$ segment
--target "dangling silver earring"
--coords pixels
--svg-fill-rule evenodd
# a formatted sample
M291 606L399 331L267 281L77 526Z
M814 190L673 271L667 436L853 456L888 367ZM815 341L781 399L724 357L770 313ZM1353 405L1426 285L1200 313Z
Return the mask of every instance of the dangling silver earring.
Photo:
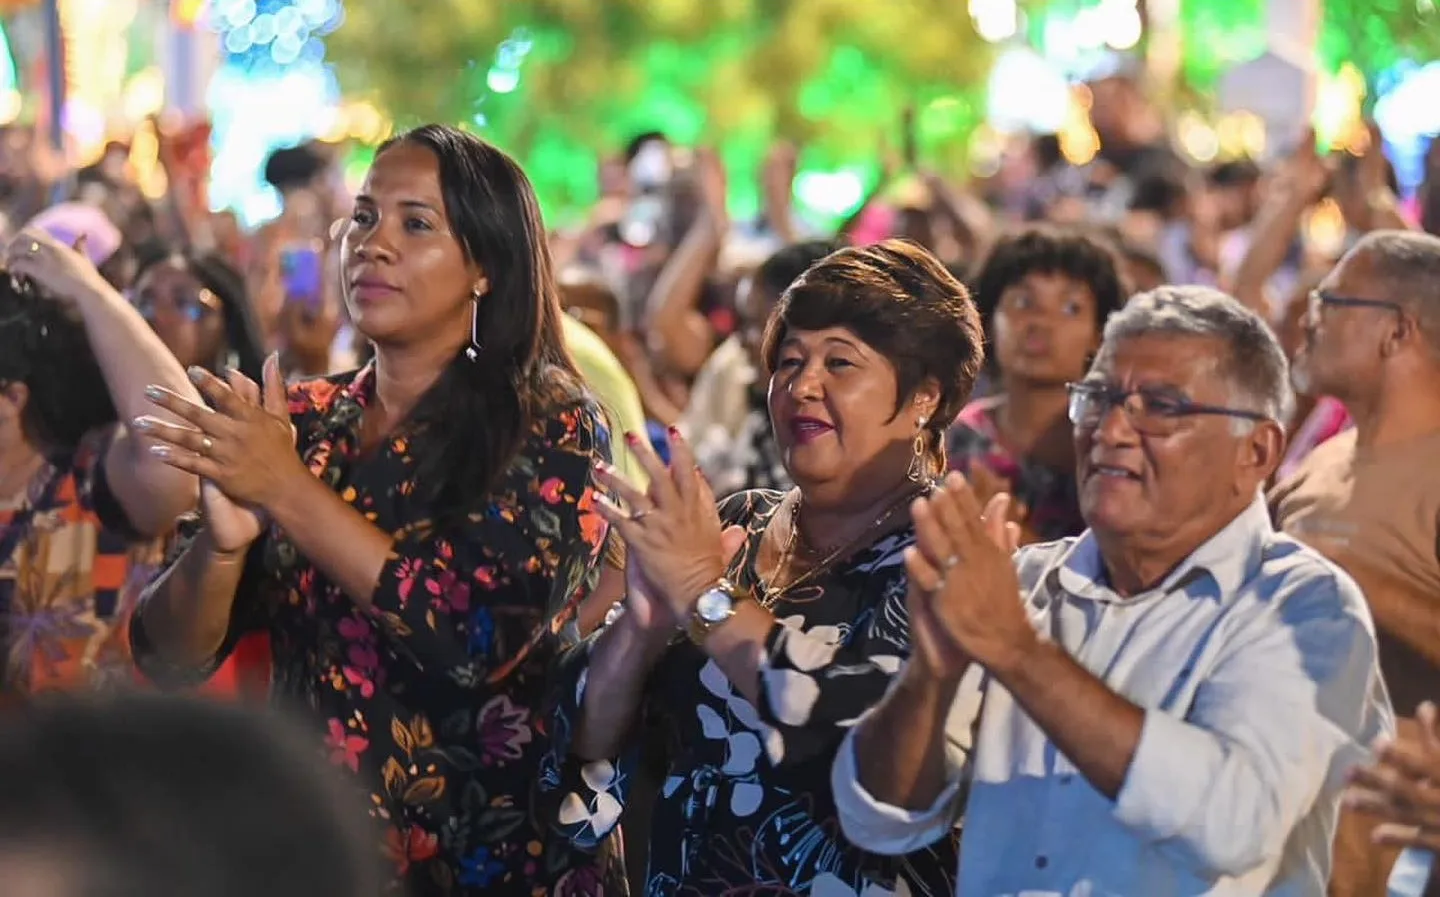
M924 482L927 478L928 466L926 456L926 444L924 427L927 420L921 419L919 423L920 428L915 437L913 444L913 452L907 472L908 479L916 483Z
M472 363L477 361L482 347L478 333L478 307L482 294L478 289L472 293L472 306L470 344L465 351L466 356Z

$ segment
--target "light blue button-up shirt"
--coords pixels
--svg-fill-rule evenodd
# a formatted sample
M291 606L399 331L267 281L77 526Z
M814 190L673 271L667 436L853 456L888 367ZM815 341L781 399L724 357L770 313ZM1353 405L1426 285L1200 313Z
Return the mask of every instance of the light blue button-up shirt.
M964 817L958 892L966 897L1271 895L1324 896L1339 798L1348 768L1365 759L1374 736L1393 731L1393 718L1377 665L1373 624L1360 589L1345 573L1313 550L1274 530L1263 502L1258 500L1181 564L1158 588L1127 599L1110 590L1092 534L1023 549L1016 556L1023 594L1036 626L1112 689L1147 712L1140 740L1117 800L1098 793L1001 686L976 668L963 684L956 705L979 709L951 715L952 783L928 811L908 811L876 802L857 782L853 734L839 750L832 779L840 817L848 839L877 853L900 854L935 840Z

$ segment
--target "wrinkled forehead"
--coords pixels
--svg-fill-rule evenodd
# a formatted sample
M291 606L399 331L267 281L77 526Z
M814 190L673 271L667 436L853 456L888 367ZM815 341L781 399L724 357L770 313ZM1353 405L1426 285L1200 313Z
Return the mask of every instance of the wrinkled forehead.
M1196 398L1228 394L1229 386L1224 379L1227 348L1222 341L1212 337L1182 334L1152 333L1105 340L1097 355L1086 378L1128 388L1154 388L1180 392Z

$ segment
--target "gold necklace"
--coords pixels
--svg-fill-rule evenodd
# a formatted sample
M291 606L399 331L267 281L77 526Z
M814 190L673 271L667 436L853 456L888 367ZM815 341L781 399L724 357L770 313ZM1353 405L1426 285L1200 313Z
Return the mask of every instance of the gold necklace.
M907 506L914 499L931 488L929 483L920 488L908 491L890 505L869 525L854 537L844 542L824 556L822 560L790 581L766 586L759 605L769 610L785 593L793 590L825 570L833 563L859 548L867 537L886 523L902 508ZM798 490L790 512L790 530L773 573L776 577L785 570L793 559L796 546L801 542L798 526L798 520L802 499Z

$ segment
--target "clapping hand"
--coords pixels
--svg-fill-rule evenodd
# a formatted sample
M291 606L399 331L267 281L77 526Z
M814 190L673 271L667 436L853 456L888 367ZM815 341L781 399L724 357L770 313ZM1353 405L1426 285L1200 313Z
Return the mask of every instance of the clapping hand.
M1440 713L1434 704L1424 703L1418 710L1415 728L1393 741L1377 746L1375 762L1354 771L1345 799L1347 805L1386 820L1374 830L1374 840L1380 844L1440 851Z
M202 504L215 546L225 552L241 550L260 533L259 511L285 493L294 476L311 476L295 452L295 431L290 419L284 385L276 355L266 360L263 395L255 383L237 372L230 373L228 383L199 368L189 372L198 389L215 407L201 406L168 390L153 386L146 391L152 402L193 426L174 425L157 417L145 416L133 421L134 427L156 441L151 450L169 465L198 475L202 480Z
M637 489L608 464L597 467L597 478L631 509L627 510L603 495L597 503L598 511L619 533L627 544L627 580L634 594L627 597L629 612L645 612L647 622L672 629L687 618L696 599L723 576L728 562L744 541L741 527L724 528L717 513L715 497L699 471L688 443L673 428L670 433L671 465L667 468L644 440L635 434L626 434L628 446L652 479L648 493Z
M951 472L941 487L911 505L917 543L906 551L905 559L909 589L907 599L915 656L939 677L957 678L973 660L991 669L1016 661L1037 639L1019 597L1019 582L1011 559L1019 538L1019 527L1007 519L1009 495L995 494L983 509L963 475Z

